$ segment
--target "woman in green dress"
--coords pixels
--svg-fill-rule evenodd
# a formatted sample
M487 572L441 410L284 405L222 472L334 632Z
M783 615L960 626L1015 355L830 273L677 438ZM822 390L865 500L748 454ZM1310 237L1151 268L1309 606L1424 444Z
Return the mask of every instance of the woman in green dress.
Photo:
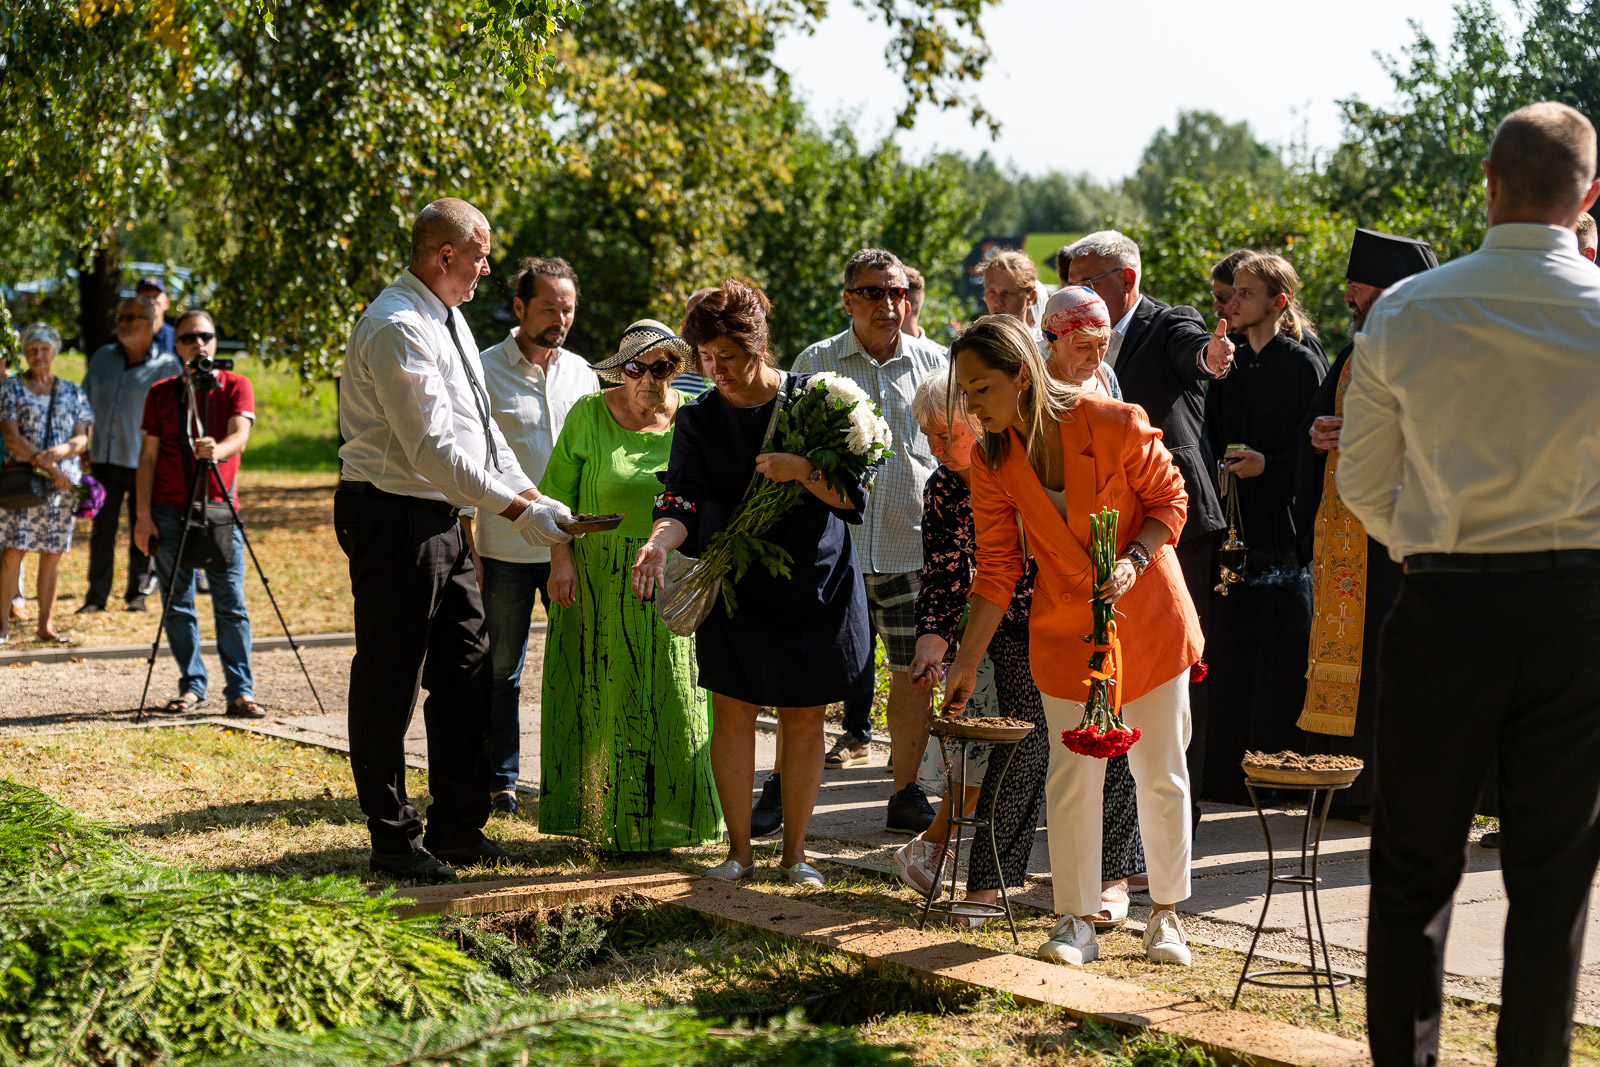
M549 590L552 600L543 675L540 832L581 837L606 851L633 852L708 844L720 840L722 821L709 756L709 704L698 682L693 639L674 636L657 619L654 604L629 596L633 558L651 530L652 506L670 455L675 414L690 399L669 385L673 376L693 363L690 347L661 323L644 319L625 330L617 353L594 367L599 376L620 386L581 398L568 415L539 489L579 514L626 513L617 530L586 535L552 550Z

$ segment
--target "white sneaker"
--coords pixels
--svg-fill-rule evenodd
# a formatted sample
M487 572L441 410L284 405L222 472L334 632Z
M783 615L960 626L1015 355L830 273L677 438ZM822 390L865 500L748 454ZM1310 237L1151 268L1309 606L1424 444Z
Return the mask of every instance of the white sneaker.
M933 891L943 866L942 859L936 867L935 859L940 851L940 844L926 840L920 835L893 853L892 860L897 877L902 884L924 895Z
M715 879L731 882L738 882L749 876L754 871L754 865L745 865L734 859L730 858L723 862L705 871L704 876Z
M1172 910L1163 910L1154 913L1147 925L1142 941L1146 956L1153 963L1174 963L1184 967L1191 964L1191 953L1187 943L1186 932L1176 912Z
M825 885L825 881L822 875L804 859L789 867L779 865L779 869L790 884L810 887L821 887Z
M1062 918L1052 930L1050 939L1041 946L1037 954L1040 959L1064 964L1079 965L1098 960L1098 949L1093 926L1077 915L1070 915Z

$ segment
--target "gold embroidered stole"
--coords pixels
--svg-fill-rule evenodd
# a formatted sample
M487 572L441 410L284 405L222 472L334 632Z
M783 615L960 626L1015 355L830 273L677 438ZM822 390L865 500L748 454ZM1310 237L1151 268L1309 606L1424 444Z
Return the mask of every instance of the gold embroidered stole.
M1315 520L1313 562L1313 619L1305 703L1296 725L1309 732L1345 736L1354 735L1364 635L1367 586L1367 536L1364 528L1339 497L1335 479L1339 450L1328 452L1321 498ZM1347 359L1336 388L1335 415L1341 415L1353 361Z

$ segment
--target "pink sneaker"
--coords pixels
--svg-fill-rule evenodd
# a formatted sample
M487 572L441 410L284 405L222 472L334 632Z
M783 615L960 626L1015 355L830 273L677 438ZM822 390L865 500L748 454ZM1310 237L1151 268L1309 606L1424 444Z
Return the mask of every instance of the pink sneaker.
M893 853L894 868L901 883L924 895L931 893L936 886L943 861L938 857L942 847L939 843L926 840L919 835Z

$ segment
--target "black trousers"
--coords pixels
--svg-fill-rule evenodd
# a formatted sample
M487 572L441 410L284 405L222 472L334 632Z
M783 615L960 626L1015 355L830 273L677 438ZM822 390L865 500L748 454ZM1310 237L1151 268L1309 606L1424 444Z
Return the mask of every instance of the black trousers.
M353 592L356 651L352 661L348 712L352 771L375 851L400 853L418 845L448 849L468 848L479 842L490 812L489 742L491 694L491 665L484 612L468 544L458 521L439 509L411 498L339 492L335 495L335 533L348 558ZM425 841L421 817L406 794L403 742L420 686L428 691L423 707L428 745L430 804Z
M1376 1067L1437 1064L1444 952L1455 890L1465 866L1467 834L1490 763L1498 754L1503 875L1509 903L1497 1046L1500 1065L1566 1065L1590 888L1600 857L1600 583L1600 570L1572 568L1521 573L1409 575L1382 631L1376 734L1367 1003L1369 1038Z
M1216 550L1221 538L1221 530L1182 537L1175 549L1177 561L1200 622L1202 635L1208 638L1208 619L1213 589L1218 577ZM1191 736L1186 755L1190 786L1192 824L1197 828L1200 820L1199 796L1205 760L1209 709L1207 683L1203 680L1190 686Z
M106 464L94 464L92 474L105 487L106 497L104 504L93 520L89 549L88 581L89 588L84 601L103 607L107 606L113 582L116 542L123 505L126 498L129 532L129 564L125 600L140 595L152 565L149 557L133 544L131 534L136 518L136 469Z

